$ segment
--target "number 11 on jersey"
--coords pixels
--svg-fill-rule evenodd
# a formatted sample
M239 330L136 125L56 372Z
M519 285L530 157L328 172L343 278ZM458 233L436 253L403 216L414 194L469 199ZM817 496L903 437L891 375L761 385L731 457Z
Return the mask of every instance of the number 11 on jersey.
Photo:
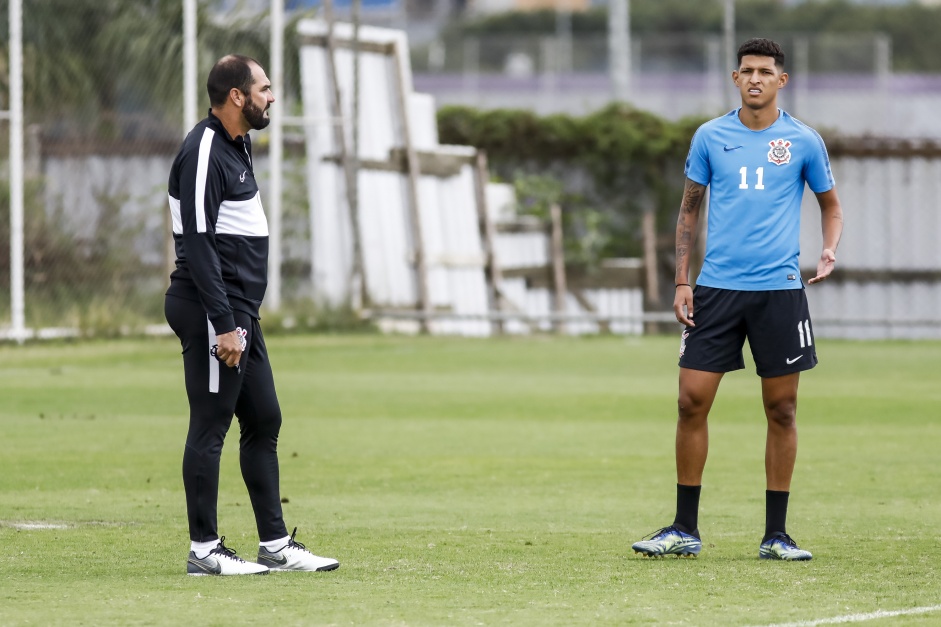
M741 181L738 189L748 189L747 176L748 168L744 165L739 171L741 175ZM756 169L757 181L754 189L761 190L765 189L763 182L763 174L764 168L760 167Z

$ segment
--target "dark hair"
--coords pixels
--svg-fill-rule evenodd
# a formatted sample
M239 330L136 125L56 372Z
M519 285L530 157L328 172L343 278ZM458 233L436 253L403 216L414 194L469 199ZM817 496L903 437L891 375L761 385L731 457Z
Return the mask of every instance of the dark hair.
M737 54L737 60L739 65L741 65L742 58L747 55L772 57L779 70L784 69L785 59L785 55L780 45L770 39L760 38L755 38L745 41L739 48Z
M250 64L261 65L256 60L242 55L232 54L221 58L210 71L207 82L207 88L211 106L220 106L224 104L231 89L236 88L245 94L249 94L254 81Z

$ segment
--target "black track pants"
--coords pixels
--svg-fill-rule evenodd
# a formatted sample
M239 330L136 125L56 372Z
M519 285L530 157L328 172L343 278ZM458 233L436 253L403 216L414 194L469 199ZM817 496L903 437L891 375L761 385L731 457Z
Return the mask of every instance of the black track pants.
M240 468L253 507L260 541L272 541L287 536L280 500L277 442L282 419L264 339L257 320L245 313L235 311L236 324L244 331L246 344L238 369L229 367L215 358L213 348L216 343L216 336L200 303L173 296L165 296L165 314L169 324L181 341L185 376L185 385L190 407L189 427L183 459L183 476L191 541L201 542L218 539L217 517L220 459L224 440L234 413L240 424Z

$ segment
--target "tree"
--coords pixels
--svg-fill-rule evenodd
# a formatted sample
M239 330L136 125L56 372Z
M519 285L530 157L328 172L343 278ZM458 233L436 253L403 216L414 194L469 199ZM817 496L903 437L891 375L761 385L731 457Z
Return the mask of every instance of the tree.
M183 0L24 0L23 17L25 107L28 123L41 123L46 135L108 139L169 136L178 137L182 122ZM211 63L224 54L238 52L266 62L269 36L266 16L239 12L234 17L211 12L211 0L198 0L198 33L200 84L204 84ZM8 36L7 10L0 17L0 85L4 102L7 98ZM297 38L291 21L286 42L286 74L297 86ZM304 14L294 14L294 22Z

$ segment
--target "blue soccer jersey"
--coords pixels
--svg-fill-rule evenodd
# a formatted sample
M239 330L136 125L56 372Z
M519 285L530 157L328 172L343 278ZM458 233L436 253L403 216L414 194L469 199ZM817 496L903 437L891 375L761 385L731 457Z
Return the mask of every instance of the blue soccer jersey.
M814 193L827 192L835 184L824 142L817 132L783 111L771 126L761 131L750 130L739 120L738 109L701 125L693 137L685 169L686 177L693 181L710 187L705 260L696 284L717 288L748 291L798 289L803 287L798 267L801 203L805 182Z

